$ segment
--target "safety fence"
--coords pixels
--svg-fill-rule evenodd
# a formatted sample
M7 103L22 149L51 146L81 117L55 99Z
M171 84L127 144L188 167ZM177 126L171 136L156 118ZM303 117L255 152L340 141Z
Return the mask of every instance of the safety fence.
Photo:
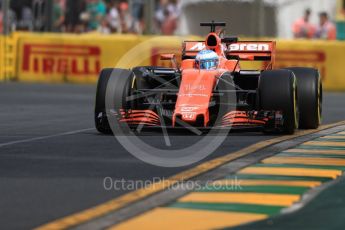
M183 40L198 39L194 37L183 38L179 37L167 37L124 35L116 35L104 36L97 34L75 35L35 33L15 33L8 37L0 37L0 80L14 80L28 82L41 82L60 83L64 82L79 83L95 83L102 68L110 67L129 68L135 66L146 65L165 66L171 64L160 60L159 53L175 53L178 59L181 54L181 45ZM331 41L277 40L276 68L282 68L290 66L304 66L317 68L321 72L325 90L345 90L344 66L345 62L345 42ZM244 68L260 68L261 63L247 63Z

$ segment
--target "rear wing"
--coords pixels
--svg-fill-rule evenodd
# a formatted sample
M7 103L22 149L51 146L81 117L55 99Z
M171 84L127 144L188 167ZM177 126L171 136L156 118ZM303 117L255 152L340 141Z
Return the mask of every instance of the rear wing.
M268 62L265 69L272 69L275 63L276 41L239 41L234 43L223 43L224 47L224 52L227 58L228 59L232 59L248 61L263 61ZM184 60L190 58L194 59L198 52L206 48L205 41L186 41L183 46L183 54L182 56Z

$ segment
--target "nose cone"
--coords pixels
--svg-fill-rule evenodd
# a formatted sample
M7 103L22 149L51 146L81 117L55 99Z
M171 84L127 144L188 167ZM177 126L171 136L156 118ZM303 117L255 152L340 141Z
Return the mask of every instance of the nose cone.
M180 119L185 122L195 125L200 126L207 126L209 119L209 105L212 95L213 89L215 85L216 81L216 77L217 71L210 71L198 70L195 69L183 71L182 78L175 109L173 120L173 125L177 124L176 123L176 119Z

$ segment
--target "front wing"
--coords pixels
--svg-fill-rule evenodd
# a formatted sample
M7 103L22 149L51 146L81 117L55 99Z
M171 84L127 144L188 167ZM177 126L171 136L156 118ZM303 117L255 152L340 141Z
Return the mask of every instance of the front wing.
M283 125L283 117L281 112L273 111L230 111L222 117L221 121L211 126L205 127L195 127L200 129L219 128L225 129L234 128L254 128L263 127L278 128ZM123 124L134 127L139 125L145 128L154 128L152 127L160 128L164 127L169 128L184 128L184 126L179 125L178 127L174 127L169 123L168 119L162 117L154 111L150 110L130 110L126 111L122 110L120 114L119 122ZM188 124L189 126L193 126L193 124ZM161 121L164 119L164 122Z

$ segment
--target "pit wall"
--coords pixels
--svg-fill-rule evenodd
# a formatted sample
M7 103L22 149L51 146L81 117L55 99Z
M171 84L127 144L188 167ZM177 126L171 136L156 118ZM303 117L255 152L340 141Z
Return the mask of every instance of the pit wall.
M134 66L148 65L167 66L170 62L160 61L159 53L176 53L178 59L181 53L181 44L183 40L199 40L195 37L182 38L178 37L159 37L127 35L117 35L103 36L98 34L76 35L46 34L22 33L16 33L7 38L0 37L0 81L42 82L49 83L95 83L98 78L98 74L102 68L110 67L123 68L130 68ZM334 41L330 42L325 41L285 40L277 40L276 68L282 68L290 66L304 66L318 68L322 76L325 90L345 90L345 75L343 70L345 63L345 42ZM247 68L259 69L263 63L240 63Z

